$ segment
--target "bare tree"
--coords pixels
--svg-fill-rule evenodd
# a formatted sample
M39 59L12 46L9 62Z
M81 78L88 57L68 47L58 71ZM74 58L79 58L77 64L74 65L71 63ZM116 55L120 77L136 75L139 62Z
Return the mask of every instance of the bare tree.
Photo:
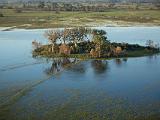
M60 40L60 33L58 31L54 30L49 30L44 32L46 33L44 35L49 41L52 45L52 52L54 52L54 48L56 43L59 38Z
M42 45L41 43L35 40L33 42L32 40L32 45L34 49L40 48Z
M155 47L154 46L154 41L150 40L147 40L146 43L147 46L151 48Z

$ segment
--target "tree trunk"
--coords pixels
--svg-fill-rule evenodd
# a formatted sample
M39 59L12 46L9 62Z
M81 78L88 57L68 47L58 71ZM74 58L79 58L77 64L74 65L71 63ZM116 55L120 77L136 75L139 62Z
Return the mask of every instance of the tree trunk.
M54 46L56 45L52 44L52 51L54 54Z
M77 43L75 41L74 43L75 47L77 47Z

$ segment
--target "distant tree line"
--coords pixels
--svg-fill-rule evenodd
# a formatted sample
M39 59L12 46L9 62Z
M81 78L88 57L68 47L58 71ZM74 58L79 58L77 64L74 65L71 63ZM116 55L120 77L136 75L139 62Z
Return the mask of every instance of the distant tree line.
M21 2L19 3L29 2L33 2L33 3L41 1L57 2L61 2L72 3L76 3L74 2L79 3L83 3L81 2L86 3L138 3L136 2L141 3L151 3L160 2L159 0L66 0L68 1L64 0L0 0L0 3L9 3L10 2L14 3Z
M120 9L124 8L131 9L138 9L137 5L138 6L145 5L149 7L149 3L146 2L142 3L141 2L143 2L143 0L131 0L134 2L132 3L128 3L127 0L123 3L119 0L107 0L109 1L104 3L96 2L83 3L75 2L70 2L72 3L66 2L56 2L46 1L48 2L42 1L34 1L22 2L10 3L6 3L0 4L0 8L10 8L28 10L38 10L55 11L84 11L86 12L91 11L100 12L107 11L109 9L116 9L120 8ZM160 5L158 0L157 1L155 0L152 4L156 7L155 9L160 7ZM128 7L128 5L134 6L132 7ZM141 4L139 4L140 2ZM134 7L135 6L137 7Z

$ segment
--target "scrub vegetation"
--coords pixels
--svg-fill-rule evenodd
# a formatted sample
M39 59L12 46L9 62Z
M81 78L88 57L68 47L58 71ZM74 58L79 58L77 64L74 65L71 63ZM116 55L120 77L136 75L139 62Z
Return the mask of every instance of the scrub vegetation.
M144 10L138 11L140 10L129 11L121 9L122 10L110 10L106 12L84 12L78 11L74 12L68 11L63 11L59 13L58 14L52 11L28 11L24 10L21 12L15 12L15 10L11 9L1 9L0 26L3 27L11 27L15 26L18 28L53 28L68 27L87 26L91 27L89 26L110 25L123 25L121 26L133 25L142 23L150 25L160 25L160 14L159 10Z

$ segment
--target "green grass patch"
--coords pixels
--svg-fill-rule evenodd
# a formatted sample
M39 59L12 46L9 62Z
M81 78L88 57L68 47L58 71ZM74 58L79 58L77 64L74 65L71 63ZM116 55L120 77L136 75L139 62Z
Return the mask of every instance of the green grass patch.
M5 16L4 17L0 17L0 25L1 27L16 26L18 27L24 24L31 24L30 28L35 28L33 27L40 28L53 27L78 26L82 25L83 26L90 23L97 23L101 22L103 23L108 20L117 21L135 22L146 23L151 23L159 25L160 23L160 12L157 10L109 10L106 12L61 12L58 14L57 14L53 11L23 11L20 13L16 13L14 9L1 9L1 13Z

